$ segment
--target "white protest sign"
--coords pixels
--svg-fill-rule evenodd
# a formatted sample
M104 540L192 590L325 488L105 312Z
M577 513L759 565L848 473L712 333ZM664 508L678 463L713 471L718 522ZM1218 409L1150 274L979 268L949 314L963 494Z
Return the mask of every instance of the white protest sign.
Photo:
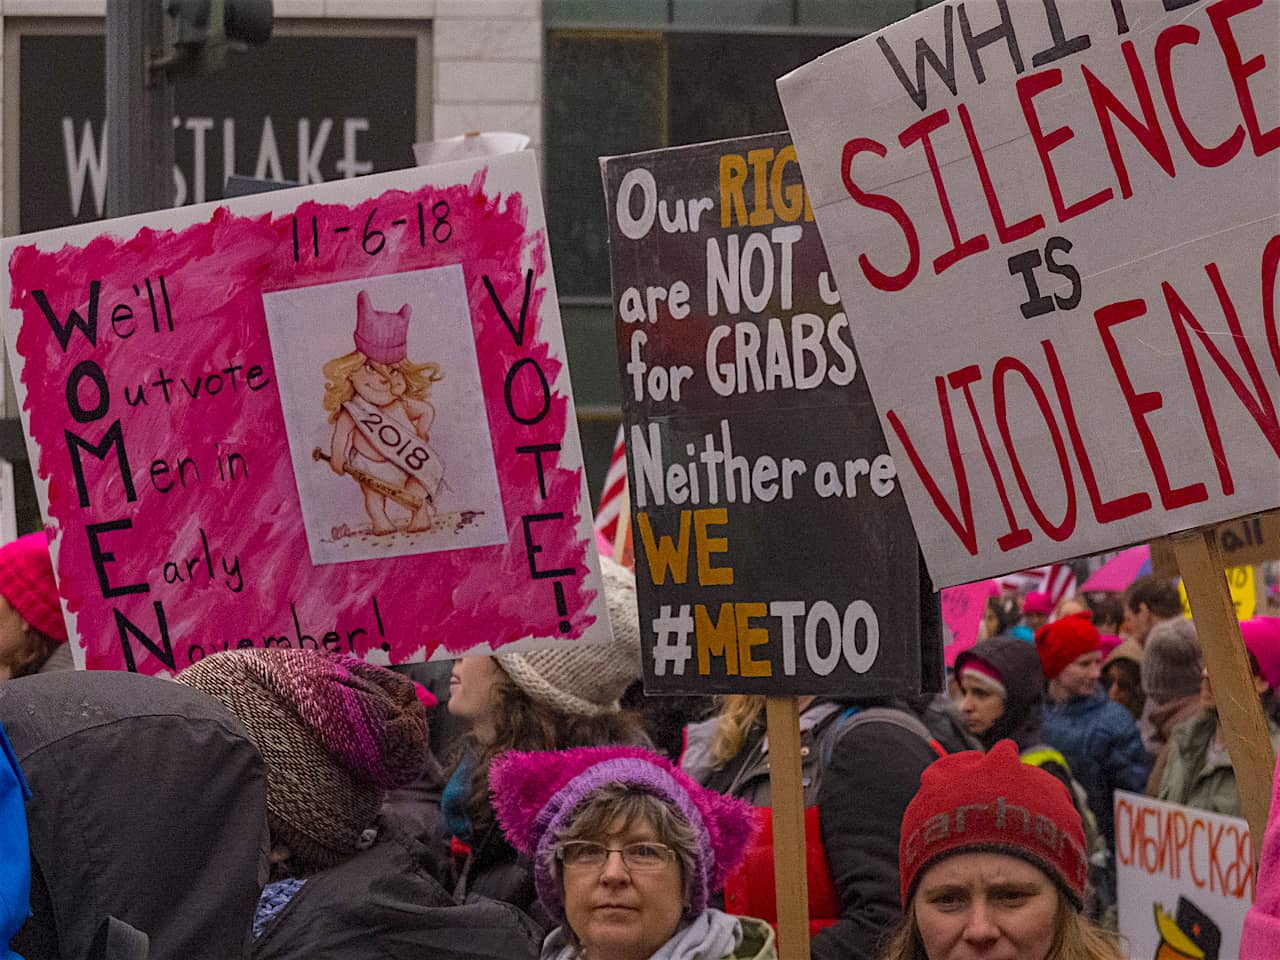
M1134 957L1225 959L1237 957L1245 915L1254 898L1256 881L1249 828L1245 820L1163 802L1119 790L1115 795L1116 852L1119 928Z
M1222 0L1218 2L997 0L937 5L782 77L778 85L814 209L933 580L943 586L1095 552L1275 507L1280 501L1280 338L1276 314L1280 235L1280 6L1270 0Z

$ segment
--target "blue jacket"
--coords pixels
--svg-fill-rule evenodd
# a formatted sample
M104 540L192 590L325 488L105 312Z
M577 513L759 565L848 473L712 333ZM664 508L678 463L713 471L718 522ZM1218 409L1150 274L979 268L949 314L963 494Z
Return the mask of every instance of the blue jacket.
M1101 833L1106 837L1109 848L1114 846L1113 791L1119 789L1144 793L1153 760L1144 747L1135 720L1125 708L1110 700L1100 685L1091 696L1045 705L1042 738L1065 756L1075 778L1084 788Z
M30 796L29 789L2 725L0 725L0 834L4 839L0 846L0 957L4 960L22 960L8 948L9 942L25 922L29 913L30 861L25 805Z

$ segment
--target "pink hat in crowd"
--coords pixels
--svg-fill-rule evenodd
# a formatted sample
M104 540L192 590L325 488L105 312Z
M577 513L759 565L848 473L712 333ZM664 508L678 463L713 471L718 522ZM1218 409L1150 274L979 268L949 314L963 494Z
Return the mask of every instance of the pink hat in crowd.
M1051 596L1046 593L1033 591L1026 594L1022 606L1023 615L1034 614L1051 615L1054 608L1054 603Z
M403 361L407 354L407 338L408 326L411 315L411 306L407 303L396 312L380 311L372 307L367 291L361 290L357 297L357 321L354 338L356 348L369 359L383 364L392 365Z
M1241 634L1247 649L1258 663L1262 676L1273 690L1280 690L1280 617L1257 617L1240 623Z
M536 891L543 907L556 922L565 923L564 903L554 872L554 843L579 813L581 804L602 786L619 785L658 797L679 813L697 836L691 876L687 877L690 916L705 911L709 895L720 889L742 861L755 828L749 804L702 786L665 758L639 747L611 746L577 748L556 752L523 753L511 750L494 759L490 767L490 785L496 817L510 845L533 860Z
M1116 648L1120 646L1122 638L1113 634L1100 634L1100 648L1105 661Z
M0 548L0 594L28 625L60 643L67 641L68 636L59 601L59 597L50 556L46 532L38 532L22 536Z

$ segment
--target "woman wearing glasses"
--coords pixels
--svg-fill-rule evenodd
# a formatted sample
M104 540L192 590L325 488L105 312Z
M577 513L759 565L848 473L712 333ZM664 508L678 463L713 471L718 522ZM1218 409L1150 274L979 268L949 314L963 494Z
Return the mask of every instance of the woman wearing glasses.
M589 747L553 753L508 753L492 762L490 773L496 816L511 844L531 858L539 901L557 925L544 942L542 960L685 960L689 958L761 960L776 958L773 930L763 921L729 915L707 906L708 898L740 863L751 835L752 815L748 804L704 789L662 757L637 747Z

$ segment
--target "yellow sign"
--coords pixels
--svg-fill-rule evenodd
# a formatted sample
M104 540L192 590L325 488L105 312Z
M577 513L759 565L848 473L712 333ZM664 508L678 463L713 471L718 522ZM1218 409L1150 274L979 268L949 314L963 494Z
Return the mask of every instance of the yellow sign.
M1243 621L1252 618L1256 613L1257 597L1254 568L1250 566L1228 567L1225 572L1237 619ZM1191 618L1191 610L1183 582L1179 579L1178 586L1184 617Z

